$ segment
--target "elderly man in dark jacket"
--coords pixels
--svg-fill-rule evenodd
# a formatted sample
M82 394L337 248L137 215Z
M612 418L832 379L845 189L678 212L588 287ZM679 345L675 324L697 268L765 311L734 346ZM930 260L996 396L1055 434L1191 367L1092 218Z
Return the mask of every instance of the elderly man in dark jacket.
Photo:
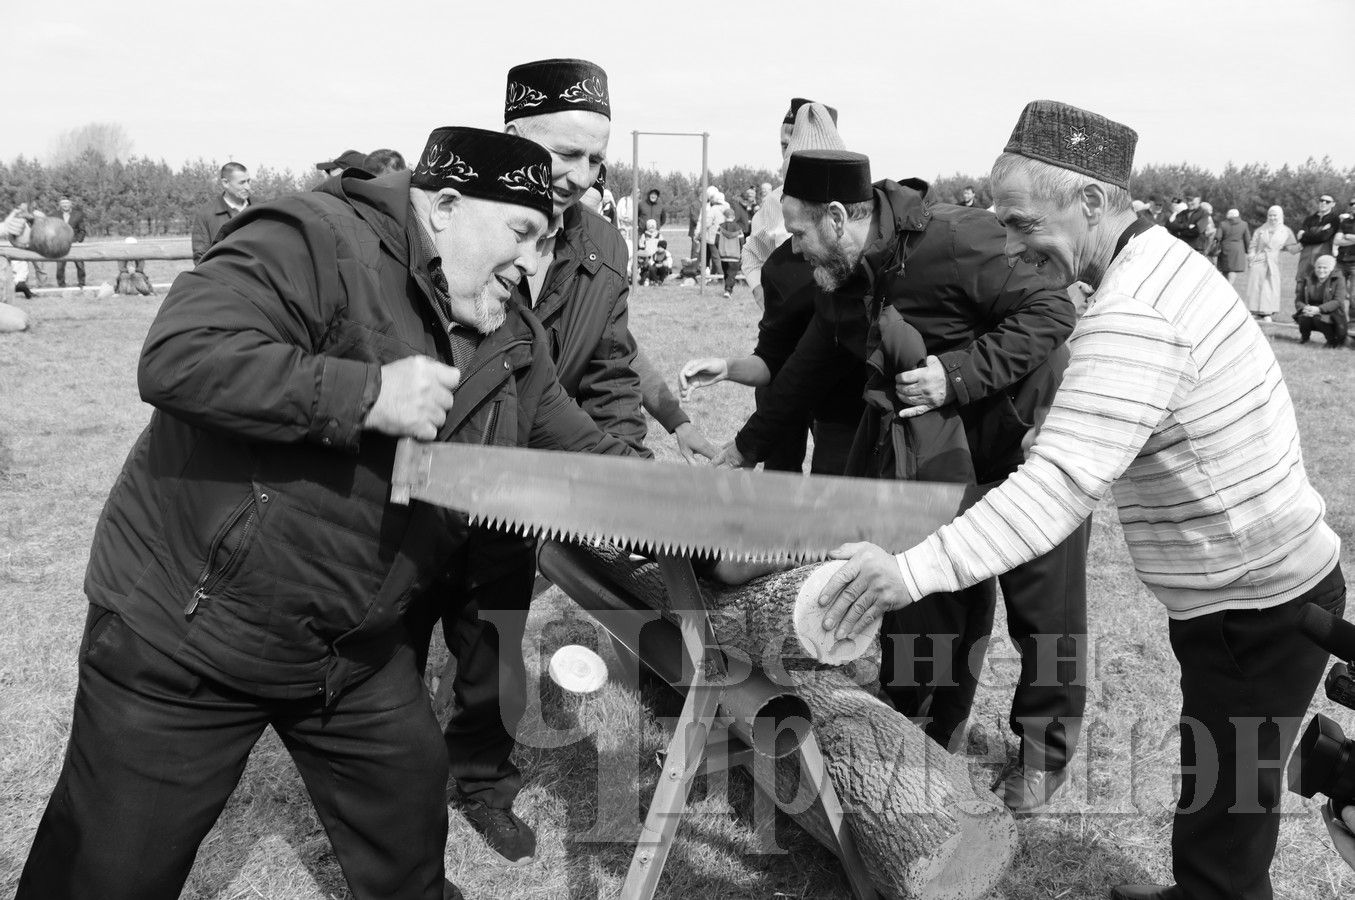
M765 458L783 430L816 404L845 367L872 364L885 384L894 384L906 418L940 413L925 460L909 457L917 448L897 444L873 412L864 417L847 473L880 477L919 477L986 484L1001 481L1023 462L1023 441L1058 382L1060 349L1075 323L1071 301L1024 262L1008 263L1003 229L992 213L931 201L925 181L870 181L867 158L844 150L794 153L784 187L783 209L794 247L815 265L820 288L814 318L764 400L720 460L744 466ZM1063 783L1085 704L1085 560L1088 532L1085 526L1065 543L1003 583L1010 633L1023 658L1009 723L1022 742L1021 755L1004 769L997 785L1009 807L1025 813L1040 808ZM961 737L978 681L971 651L991 630L995 601L993 586L988 583L957 596L932 597L886 619L881 682L897 707L911 716L927 718L926 733L950 748ZM892 337L918 332L927 352L921 366L910 369L888 345ZM954 437L967 441L968 453L955 453ZM947 432L946 417L963 427Z
M542 144L551 154L552 217L543 245L542 264L534 276L519 283L516 296L543 326L561 384L600 429L647 457L645 408L676 437L685 456L716 451L693 426L660 375L639 352L628 325L628 255L619 231L578 203L598 177L610 136L610 103L606 73L597 65L580 59L548 59L521 64L508 71L504 129ZM444 637L458 664L453 687L458 704L445 733L457 805L491 848L512 863L525 863L535 855L535 831L511 810L523 780L510 758L526 701L526 678L521 646L535 579L535 543L518 536L476 528L472 536L474 562L453 578L463 580L470 603L460 604L461 590L443 591L454 603L442 611ZM414 624L422 639L433 624L427 620Z
M428 585L467 540L465 515L428 505L395 506L388 497L397 437L622 453L629 448L599 431L559 386L541 327L510 298L516 282L536 271L536 242L549 220L549 155L532 142L494 132L446 127L433 132L417 170L373 179L360 172L256 208L232 220L196 269L179 276L149 332L138 371L142 396L156 408L110 495L95 534L85 587L90 602L69 751L19 884L19 898L175 898L262 731L272 725L298 766L355 897L437 899L460 894L444 882L446 752L402 617L411 597Z

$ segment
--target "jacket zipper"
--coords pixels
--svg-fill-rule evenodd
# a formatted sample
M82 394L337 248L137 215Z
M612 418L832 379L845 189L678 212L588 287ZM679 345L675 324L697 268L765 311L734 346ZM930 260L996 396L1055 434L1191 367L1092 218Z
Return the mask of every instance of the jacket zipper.
M255 498L251 495L232 515L209 547L206 564L198 580L194 591L184 608L184 616L192 616L201 603L209 600L212 592L232 570L232 566L240 559L257 520L257 510L254 502ZM213 567L216 556L226 538L235 528L242 516L247 516L238 542L223 566L214 572Z
M489 446L492 442L497 426L501 407L503 400L494 400L490 412L490 417L483 436L482 445Z

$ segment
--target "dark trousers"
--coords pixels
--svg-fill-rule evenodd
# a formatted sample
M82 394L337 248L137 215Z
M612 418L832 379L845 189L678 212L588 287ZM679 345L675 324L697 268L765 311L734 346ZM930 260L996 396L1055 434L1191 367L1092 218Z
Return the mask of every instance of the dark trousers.
M86 282L85 262L81 261L73 261L77 276L78 282L78 286L84 287ZM57 284L62 287L66 286L65 276L67 263L64 261L57 262L56 272Z
M82 648L72 728L64 764L21 875L16 899L173 900L179 896L199 846L218 817L243 772L250 750L269 724L276 730L296 763L355 898L442 898L447 824L445 751L408 645L377 673L344 693L326 710L318 700L269 701L232 691L193 674L137 637L116 614L91 606Z
M443 735L450 772L461 795L499 809L510 809L522 785L521 772L511 759L518 727L526 708L527 682L522 646L536 573L534 544L512 535L478 534L469 559L482 560L486 554L492 561L476 565L461 557L447 583L439 588L424 609L425 625L413 625L414 630L423 632L421 647L426 647L435 621L440 616L447 648L458 663L453 682L455 709Z
M1307 341L1314 330L1323 335L1328 346L1339 347L1345 342L1347 335L1347 329L1338 323L1330 320L1324 321L1316 316L1311 316L1295 313L1294 320L1299 329L1300 341Z
M1052 551L999 577L1007 612L1009 635L1022 657L1008 724L1021 741L1021 759L1028 766L1051 770L1064 768L1075 750L1086 704L1086 562L1091 523L1088 519ZM882 688L897 708L909 717L927 719L923 730L944 747L955 750L969 716L994 619L997 586L990 580L960 592L930 596L885 616L882 626Z
M835 422L820 421L814 422L807 419L794 430L785 431L763 459L763 470L801 472L807 449L807 438L812 429L814 439L814 449L811 464L811 474L844 475L847 461L856 432L856 424L845 425ZM755 390L755 396L759 401L770 388L760 387Z
M737 277L740 271L741 263L739 259L721 259L721 263L723 270L724 292L730 293L735 289Z
M1310 601L1339 617L1345 608L1345 584L1339 565L1309 592L1283 605L1262 610L1231 610L1169 623L1170 642L1180 665L1182 694L1181 793L1172 833L1173 873L1183 895L1193 900L1267 900L1273 897L1269 874L1280 826L1282 770L1329 656L1300 633L1296 625L1299 611Z
M20 281L15 283L15 292L23 295L27 299L32 299L34 295L27 281Z

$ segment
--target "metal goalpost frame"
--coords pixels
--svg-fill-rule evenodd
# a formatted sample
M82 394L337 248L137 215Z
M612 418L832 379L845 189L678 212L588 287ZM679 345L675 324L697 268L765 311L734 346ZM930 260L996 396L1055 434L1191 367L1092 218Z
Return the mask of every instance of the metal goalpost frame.
M705 242L701 238L704 232L706 210L705 195L708 184L708 132L643 132L632 130L633 148L632 225L632 257L638 262L638 240L641 230L638 219L639 175L639 139L641 135L652 136L700 137L702 142L701 185L698 197L698 221L696 242L699 246L698 255L698 289L700 294L704 294L706 261ZM638 283L638 264L632 264L630 273L631 291L636 290Z

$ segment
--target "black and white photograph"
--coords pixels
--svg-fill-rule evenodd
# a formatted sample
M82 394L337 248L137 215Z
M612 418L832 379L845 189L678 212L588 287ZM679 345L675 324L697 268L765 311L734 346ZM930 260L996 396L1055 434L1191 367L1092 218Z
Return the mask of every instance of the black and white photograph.
M350 3L15 2L0 12L7 54L0 150L0 899L57 900L1339 900L1355 896L1355 627L1347 618L1345 571L1355 571L1355 125L1348 108L1353 0L1100 0L721 3Z

